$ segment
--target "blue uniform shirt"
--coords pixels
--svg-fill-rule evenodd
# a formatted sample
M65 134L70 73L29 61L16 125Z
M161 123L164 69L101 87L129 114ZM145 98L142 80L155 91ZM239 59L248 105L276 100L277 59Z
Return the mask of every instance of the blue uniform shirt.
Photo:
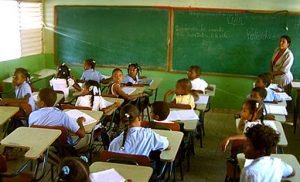
M17 99L23 99L25 95L29 94L30 95L29 99L28 104L30 104L32 108L32 111L35 111L36 107L35 106L35 102L33 97L32 92L30 85L26 82L23 82L21 85L17 86L15 86L15 95Z
M130 82L130 83L134 84L138 84L139 79L137 74L136 77L136 81L130 76L128 74L124 77L123 82L124 83L126 84Z
M276 94L276 92L270 88L266 88L267 94L267 95L264 100L265 102L280 101L282 100L280 96L281 95Z
M84 71L81 77L81 80L93 80L99 82L103 79L105 78L100 72L96 71L93 69L87 69L89 70Z

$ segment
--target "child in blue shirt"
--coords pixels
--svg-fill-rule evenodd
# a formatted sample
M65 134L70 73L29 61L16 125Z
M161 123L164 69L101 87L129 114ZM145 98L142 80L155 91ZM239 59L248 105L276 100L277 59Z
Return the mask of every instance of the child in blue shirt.
M137 63L130 63L127 68L128 74L124 77L123 82L124 84L129 85L138 84L139 80L140 79L145 78L144 76L142 77L140 76L141 68Z
M258 75L257 79L255 83L255 87L262 87L266 89L267 91L267 95L264 100L264 102L277 102L282 100L280 96L281 95L276 94L276 92L270 88L269 87L269 86L271 82L271 75L269 73L266 73Z

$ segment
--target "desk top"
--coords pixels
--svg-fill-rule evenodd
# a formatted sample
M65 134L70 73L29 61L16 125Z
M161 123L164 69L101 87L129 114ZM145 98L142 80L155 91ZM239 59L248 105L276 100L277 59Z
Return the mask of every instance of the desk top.
M202 94L202 95L215 96L216 89L216 85L212 84L209 84L209 86L213 88L212 90L208 90L208 89L205 90L205 94Z
M125 99L119 98L107 97L103 97L104 99L105 100L109 102L114 103L118 101L120 104L121 106L123 104L124 100ZM111 111L105 114L106 115L110 115L118 108L116 108Z
M156 129L152 130L154 131L160 135L163 136L167 137L168 141L169 139L169 144L171 147L171 149L169 150L165 150L161 152L160 157L161 160L170 162L174 161L179 148L183 137L183 133L178 131L159 130Z
M183 126L185 131L195 131L197 125L198 119L196 120L183 120L173 121L176 123L181 123L185 124ZM194 110L194 112L195 112L197 116L199 116L199 112L198 110ZM181 109L177 109L171 108L171 110L179 110Z
M58 72L54 69L44 69L40 70L36 72L33 73L39 76L36 78L41 79L57 74L55 73Z
M195 109L203 111L205 111L208 103L209 101L209 97L210 96L206 95L199 94L199 98L196 102L195 100Z
M13 115L19 111L19 108L18 107L8 106L0 106L0 126L7 122L7 120L13 116Z
M150 90L156 90L158 88L162 81L162 78L146 78L148 79L152 79L153 81L151 85L149 87Z
M113 168L122 176L126 179L131 179L132 182L148 182L152 174L153 169L150 167L144 166L140 166L123 164L106 162L94 162L90 167L90 171L91 173L96 172L107 170Z
M35 159L39 158L52 143L60 136L61 132L60 130L50 129L40 128L36 128L20 127L16 129L2 140L1 141L1 145L12 147L28 148L29 149L25 154L25 158L31 159Z
M286 107L287 105L287 104L286 100L283 100L277 103L264 103L265 105L269 105L282 106Z
M91 133L94 128L98 123L103 115L103 112L101 111L84 110L79 110L82 112L88 115L97 120L97 122L94 122L84 126L85 132L87 133ZM64 112L71 110L69 109L65 109Z
M300 166L298 161L295 156L294 156L290 154L271 154L272 157L276 157L281 159L285 162L292 166L295 172L295 176L294 176L287 178L283 178L281 179L289 181L294 182L299 182L300 180ZM244 168L245 160L245 155L242 153L241 153L237 155L239 165L241 170Z
M293 88L299 90L300 88L300 82L293 82L291 83L292 87Z

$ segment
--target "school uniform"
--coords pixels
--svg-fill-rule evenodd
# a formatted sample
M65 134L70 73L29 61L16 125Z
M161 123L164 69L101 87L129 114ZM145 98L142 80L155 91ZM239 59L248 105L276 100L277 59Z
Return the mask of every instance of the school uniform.
M80 79L81 80L93 80L99 82L104 79L106 78L99 72L93 69L87 69L89 70L85 70L82 75Z
M149 156L149 155L151 151L160 150L164 150L169 146L169 142L166 137L161 136L149 128L137 127L132 127L128 129L128 131L124 147L124 150L120 150L123 140L123 132L111 142L108 150L113 152L131 154L142 155Z
M99 96L94 96L93 106L91 106L91 101L92 95L87 95L83 96L79 96L76 101L75 106L90 107L91 107L93 111L98 111L106 107L105 102L106 102L103 97Z
M192 85L192 90L200 90L204 93L205 93L205 89L208 87L208 83L204 80L198 77L199 78L196 78L192 80L190 80Z
M23 99L25 95L29 94L30 95L29 99L28 104L30 104L32 108L32 111L35 111L36 109L35 102L33 97L32 92L30 85L26 82L24 81L21 85L17 86L15 86L15 95L17 99Z
M183 104L190 105L192 110L195 106L194 99L194 97L190 94L186 95L176 95L175 98L176 104Z
M130 83L134 84L138 84L138 80L139 81L138 75L136 75L135 80L133 78L127 74L124 78L123 81L124 84Z
M265 181L280 182L282 178L282 177L286 177L290 175L293 171L293 168L288 164L277 158L268 156L264 156L253 160L253 161L249 166L245 167L242 171L240 179L241 182L260 182Z
M75 83L75 82L72 78L68 78L67 80L63 78L52 78L49 83L50 83L50 86L52 86L53 90L58 91L63 91L64 93L64 98L67 99L69 95L69 90Z
M280 96L281 95L278 95L275 91L268 87L266 88L265 88L267 92L267 94L264 100L266 102L280 101L282 100Z
M52 126L62 126L66 128L68 130L74 133L75 133L79 130L80 126L76 123L78 122L69 117L66 113L62 111L57 108L53 107L45 107L33 112L30 114L28 124L29 122L29 127L32 125ZM72 142L72 140L70 136L69 136L67 141L70 145Z

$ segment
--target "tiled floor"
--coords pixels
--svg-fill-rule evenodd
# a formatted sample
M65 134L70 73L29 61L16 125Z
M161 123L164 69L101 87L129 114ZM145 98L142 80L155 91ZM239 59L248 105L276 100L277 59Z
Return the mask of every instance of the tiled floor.
M217 182L224 181L226 168L225 162L227 157L229 156L229 152L223 153L220 148L220 144L224 138L230 135L235 134L235 126L234 121L233 112L209 111L205 116L205 128L206 134L203 141L203 148L201 148L198 139L195 145L195 149L196 155L191 157L191 168L188 173L186 169L186 162L184 162L184 181L191 182ZM285 148L285 153L289 153L295 155L299 161L300 159L300 147L299 142L300 136L300 132L299 127L297 133L293 135L293 127L289 125L283 125L288 141L288 147ZM180 180L180 176L178 171L176 171L176 177L178 182ZM50 181L50 175L46 175L48 176L42 181Z

